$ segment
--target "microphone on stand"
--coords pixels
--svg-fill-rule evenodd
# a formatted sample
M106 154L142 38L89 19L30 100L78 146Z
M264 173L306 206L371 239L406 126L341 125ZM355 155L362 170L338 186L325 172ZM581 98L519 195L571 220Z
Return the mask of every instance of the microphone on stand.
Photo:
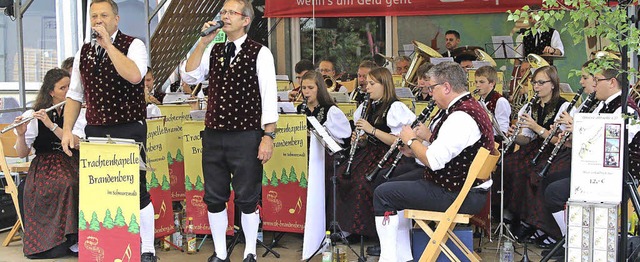
M216 30L224 26L224 23L221 21L217 21L217 23L211 26L200 33L200 36L203 37L204 37L210 34Z

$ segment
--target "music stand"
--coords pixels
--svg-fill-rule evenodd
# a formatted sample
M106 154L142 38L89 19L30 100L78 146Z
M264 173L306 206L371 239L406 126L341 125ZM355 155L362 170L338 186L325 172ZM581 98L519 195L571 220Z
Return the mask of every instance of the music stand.
M492 43L485 43L485 49L488 51L489 55L495 59L519 59L523 58L523 54L518 50L522 43L514 41L511 36L492 36Z
M364 254L362 236L361 239L361 245L360 254L357 253L350 245L347 239L341 234L342 230L337 221L337 175L336 170L341 158L344 158L344 155L338 153L343 151L343 148L339 146L331 136L326 128L320 124L318 120L313 116L308 116L307 119L312 126L308 128L312 134L317 137L320 143L330 155L334 156L333 165L333 174L331 178L332 182L332 196L333 200L332 207L333 212L332 216L332 220L330 224L329 229L331 232L332 245L335 245L336 239L340 239L358 258L358 262L366 262L367 260ZM324 242L318 247L318 249L305 261L309 261L324 247Z

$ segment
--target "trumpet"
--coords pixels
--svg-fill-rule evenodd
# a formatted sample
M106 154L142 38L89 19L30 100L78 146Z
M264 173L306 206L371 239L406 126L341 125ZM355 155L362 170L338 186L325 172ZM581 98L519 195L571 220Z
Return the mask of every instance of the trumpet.
M542 154L544 150L551 140L557 133L560 129L560 125L556 125L550 132L549 136L546 137L534 158L532 159L531 164L535 166L536 165L539 158ZM569 113L585 89L581 87L573 98L566 110L567 113Z
M398 137L396 140L378 163L375 169L371 173L366 176L367 181L373 181L384 164L393 153L403 144L402 140ZM412 129L416 127L419 123L423 123L431 113L435 107L435 101L431 100L421 113L414 121L411 125ZM402 152L397 152L393 162L388 172L384 176L385 180L388 179L391 174L402 156Z
M521 123L519 120L516 124L513 134L510 136L506 142L505 147L504 145L505 150L511 147L515 141L517 136L520 132L521 127ZM530 99L528 103L523 106L524 110L523 112L525 112L529 111L531 106L538 101L539 97L537 91L534 96Z
M559 142L555 146L546 162L546 163L542 170L538 174L538 176L544 178L549 169L552 164L555 157L560 150L564 148L564 145L568 139L571 133L570 131L564 131L563 135ZM595 92L592 92L582 104L579 113L585 113L590 111L591 107L595 101Z
M29 117L23 118L22 120L17 123L12 124L6 127L0 131L0 134L3 134L17 127L34 119L33 115ZM50 107L45 110L45 112L49 112L59 107L63 106L66 102L67 101L63 101Z
M360 138L362 132L357 130L356 131L356 135L355 139L352 143L350 148L349 155L348 163L345 171L343 175L344 177L349 178L351 174L350 170L353 160L357 147L358 142ZM361 115L361 119L366 119L367 115L366 113L367 109L369 103L370 95L368 92L365 96L364 100L362 106L363 104Z

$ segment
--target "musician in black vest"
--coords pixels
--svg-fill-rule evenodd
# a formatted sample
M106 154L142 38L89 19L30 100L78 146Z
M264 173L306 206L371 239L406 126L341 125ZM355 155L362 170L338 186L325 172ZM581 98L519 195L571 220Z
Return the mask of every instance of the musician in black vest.
M500 130L505 134L507 133L510 123L511 107L506 98L505 98L495 90L495 86L498 80L497 72L495 68L491 66L484 66L475 71L475 82L478 94L480 97L479 101L484 104L493 115L499 125ZM501 136L494 131L495 139L502 141Z
M560 232L553 221L553 217L544 210L544 186L540 182L538 172L543 168L545 161L551 153L553 146L546 146L535 165L532 165L532 161L539 151L544 141L551 133L552 125L559 117L569 107L570 103L560 96L559 84L560 80L556 69L552 66L545 66L537 69L533 74L532 85L539 98L538 102L534 103L528 108L522 108L519 112L519 121L516 125L521 125L520 131L515 137L515 141L520 147L518 151L504 155L504 183L505 207L515 216L512 220L516 226L521 226L514 231L517 240L521 241L536 233L536 229L540 230L538 234L540 243L560 237ZM570 165L571 156L570 151L566 150L558 153L553 169L560 169ZM554 176L548 175L543 182L547 183L564 178L561 176ZM513 125L509 130L507 136L512 137L515 132ZM557 142L557 138L551 138L549 145L553 145Z
M245 238L244 261L255 261L256 253L257 234L260 221L258 205L261 195L261 181L263 166L272 156L277 118L277 89L273 56L268 48L246 36L254 14L252 5L247 0L226 0L220 13L223 24L222 30L227 34L227 42L215 44L210 52L205 50L220 29L209 35L201 37L194 51L180 71L183 80L191 85L200 82L209 74L208 103L205 121L205 130L201 132L203 151L202 162L205 185L205 202L208 208L208 214L215 251L208 261L229 261L226 249L226 231L228 223L226 204L230 195L230 182L235 193L235 203L242 213L241 222ZM203 30L215 25L214 21L204 23Z
M62 148L67 154L71 155L69 147L73 148L71 128L76 121L82 102L86 102L86 114L87 124L85 131L87 137L105 137L109 135L115 138L124 138L133 139L139 143L146 144L146 108L143 78L147 71L148 59L147 49L142 41L124 34L118 30L119 17L117 4L112 0L95 0L91 3L89 12L92 30L97 33L96 39L90 43L85 43L75 57L65 109L65 119L63 131ZM146 189L146 171L140 171L140 228L142 261L156 261L154 245L154 212L149 193ZM140 158L145 160L143 150Z
M525 57L529 54L546 55L561 56L565 55L564 45L563 44L558 31L553 28L550 28L546 31L542 32L538 31L535 35L530 28L527 29L523 28L520 31L520 35L517 36L516 41L521 43L517 48L517 53ZM532 13L529 17L529 25L532 26L537 23ZM531 9L534 13L542 8L538 5L532 5ZM516 65L520 64L520 60L516 59ZM550 64L554 63L551 59Z
M423 172L423 179L416 181L392 181L381 184L374 192L374 208L376 228L381 244L381 251L380 261L404 261L411 260L410 245L405 244L409 237L410 221L403 216L403 209L418 209L436 211L445 211L451 204L460 190L466 178L468 168L481 146L491 150L495 149L491 123L486 113L468 91L467 73L458 64L451 62L443 62L433 67L429 72L429 87L438 107L446 112L438 122L431 133L423 124L417 132L408 126L404 126L399 136L415 157L425 164L425 168L416 172ZM473 188L459 209L461 213L474 214L480 211L485 203L488 191L491 185L490 181L476 181ZM422 145L421 140L426 140L430 142L429 146Z
M594 60L589 60L583 67L581 83L585 88L585 92L596 92L596 98L599 102L592 113L597 114L620 114L622 109L621 88L619 84L621 80L619 70L615 68L606 69L591 75L584 69ZM567 168L556 172L564 172L566 178L551 183L546 187L545 194L545 206L548 212L552 214L563 236L566 235L567 228L564 211L566 202L568 201L570 195L571 169ZM628 125L630 161L629 172L637 178L640 171L637 167L637 161L640 154L638 144L640 138L638 125ZM567 131L573 131L573 118L568 115L563 115L559 121L567 126ZM631 114L638 115L638 108L630 98L627 103L627 112ZM571 142L565 144L571 148ZM561 251L556 253L562 255L565 253Z

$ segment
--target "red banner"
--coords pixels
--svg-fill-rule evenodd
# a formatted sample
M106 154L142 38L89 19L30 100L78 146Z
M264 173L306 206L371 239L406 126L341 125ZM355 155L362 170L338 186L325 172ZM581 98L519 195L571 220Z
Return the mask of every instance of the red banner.
M172 198L170 188L169 173L166 155L167 153L166 140L167 142L166 133L163 132L164 126L164 119L159 118L147 120L147 166L149 166L146 173L147 183L147 189L151 196L152 202L154 208L155 230L155 238L160 238L172 234L175 230L172 203Z
M353 17L376 16L412 16L435 15L466 14L499 13L517 9L525 5L541 4L541 0L523 0L519 1L507 0L484 0L482 1L476 0L362 0L266 0L265 17L313 17L315 11L315 17Z

